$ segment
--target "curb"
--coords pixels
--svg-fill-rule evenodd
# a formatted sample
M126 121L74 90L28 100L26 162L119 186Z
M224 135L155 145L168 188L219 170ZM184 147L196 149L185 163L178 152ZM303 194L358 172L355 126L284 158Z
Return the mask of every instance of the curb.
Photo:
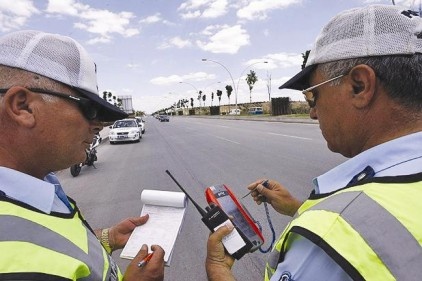
M245 116L219 116L201 115L180 116L174 115L176 116L172 116L172 118L178 117L189 118L196 118L217 119L235 120L252 121L259 121L274 122L295 123L317 124L319 124L319 121L308 118L298 118L279 116L261 116L257 117Z

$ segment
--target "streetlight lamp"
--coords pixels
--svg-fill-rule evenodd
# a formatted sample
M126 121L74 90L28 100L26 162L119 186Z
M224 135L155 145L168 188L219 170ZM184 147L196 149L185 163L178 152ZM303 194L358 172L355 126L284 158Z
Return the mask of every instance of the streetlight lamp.
M232 81L233 87L234 93L235 91L235 109L237 109L237 102L238 88L241 77L244 72L250 67L256 64L261 63L268 63L268 61L261 61L253 63L245 68L241 73L241 74L238 81L237 86L235 84L232 75L226 66L225 66L221 63L220 62L204 58L203 57L202 61L208 61L213 62L220 65L221 66L228 72Z

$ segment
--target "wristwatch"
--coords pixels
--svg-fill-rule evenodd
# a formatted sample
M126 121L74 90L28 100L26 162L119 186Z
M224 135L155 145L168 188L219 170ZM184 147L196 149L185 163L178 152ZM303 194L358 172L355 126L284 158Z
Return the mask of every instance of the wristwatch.
M107 229L102 229L101 234L100 241L102 245L109 255L110 254L112 253L112 249L109 242L109 228L105 228Z

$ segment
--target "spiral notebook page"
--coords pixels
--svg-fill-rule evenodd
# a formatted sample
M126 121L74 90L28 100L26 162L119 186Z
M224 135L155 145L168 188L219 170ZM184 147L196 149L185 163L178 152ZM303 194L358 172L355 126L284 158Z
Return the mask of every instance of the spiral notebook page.
M164 259L167 266L170 265L171 258L176 239L180 231L186 209L187 201L185 194L182 192L175 192L155 190L143 190L141 197L141 201L143 205L141 216L149 213L149 218L146 224L136 227L120 255L121 258L133 259L140 249L143 244L150 246L155 244L161 246L165 251L165 255Z

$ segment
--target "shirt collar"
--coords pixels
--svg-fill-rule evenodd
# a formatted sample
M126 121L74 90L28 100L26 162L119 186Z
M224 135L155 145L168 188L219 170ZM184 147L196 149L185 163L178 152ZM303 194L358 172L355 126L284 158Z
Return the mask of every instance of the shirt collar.
M315 191L317 193L328 193L347 186L347 185L353 177L361 172L369 165L373 170L374 168L375 176L388 175L388 169L409 161L409 159L413 159L422 157L421 144L422 146L422 132L416 133L401 137L371 148L346 161L324 174L318 177L313 180ZM409 174L420 172L420 167L415 167L415 171L405 171Z
M55 188L53 184L47 182L28 175L15 170L4 167L0 167L0 188L7 196L11 198L27 204L46 213L51 213L55 194Z

